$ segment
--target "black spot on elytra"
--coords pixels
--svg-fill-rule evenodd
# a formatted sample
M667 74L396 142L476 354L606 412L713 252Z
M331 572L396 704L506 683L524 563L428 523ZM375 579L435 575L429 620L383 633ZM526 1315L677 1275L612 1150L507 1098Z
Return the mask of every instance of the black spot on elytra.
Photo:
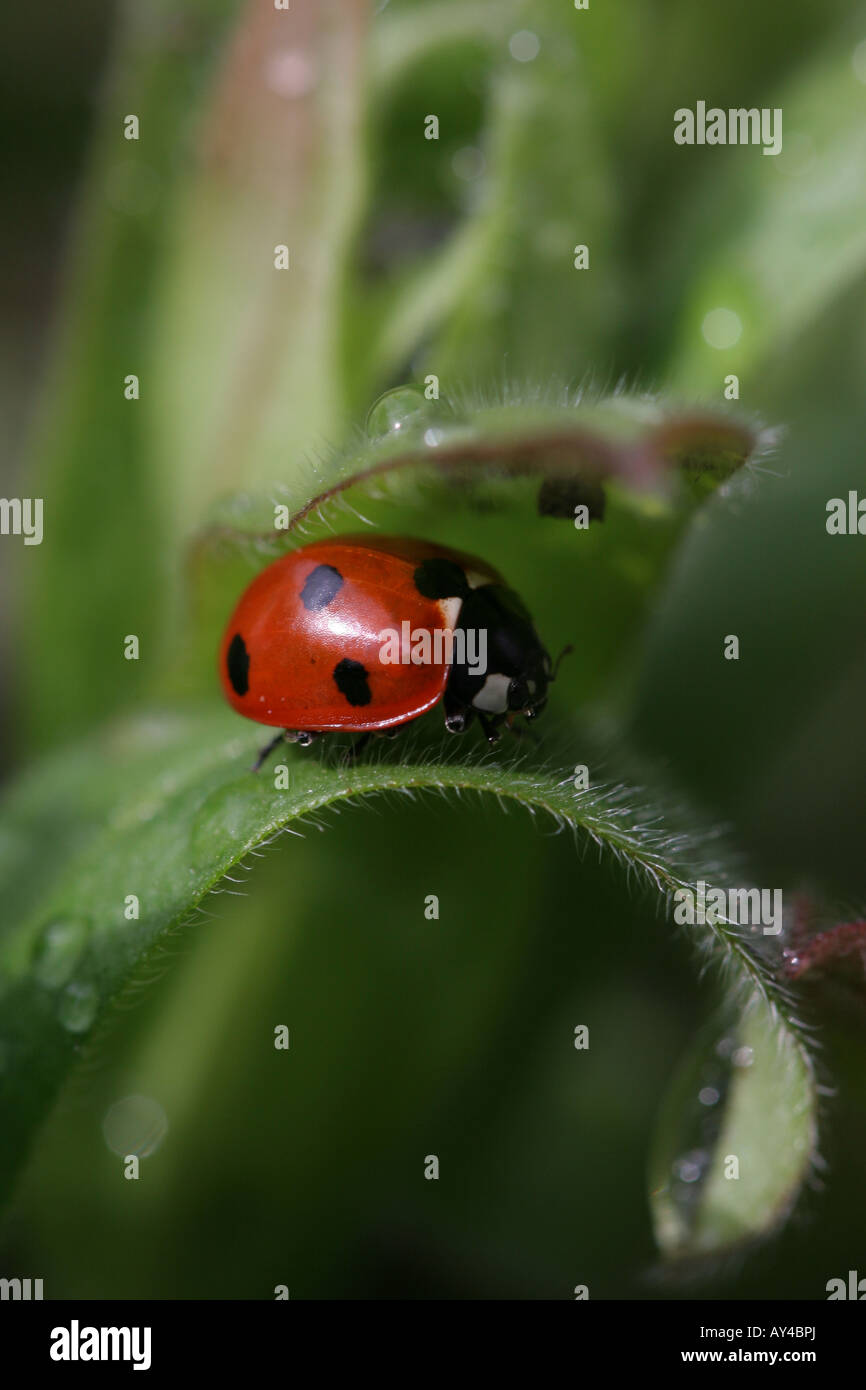
M245 696L249 689L249 674L250 658L241 634L235 634L229 646L227 654L227 672L232 687L238 696Z
M442 599L456 597L464 597L470 590L464 571L454 562L446 558L434 557L424 561L414 572L414 582L417 589L423 596L432 599Z
M368 682L368 674L361 662L346 658L340 661L334 669L333 678L340 693L344 695L350 705L355 706L363 706L371 703L371 694Z
M329 605L340 590L344 582L343 577L336 568L328 565L319 565L308 575L300 595L304 607L309 611L317 611Z

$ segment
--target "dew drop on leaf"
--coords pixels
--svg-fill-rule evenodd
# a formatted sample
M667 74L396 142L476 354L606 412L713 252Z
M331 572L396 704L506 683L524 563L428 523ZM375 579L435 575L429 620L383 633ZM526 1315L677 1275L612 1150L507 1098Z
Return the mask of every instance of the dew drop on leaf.
M414 385L405 385L388 390L371 406L366 423L368 436L373 440L395 438L418 428L430 412L431 402L426 399L422 388Z
M47 988L59 988L69 980L82 955L89 935L90 923L84 918L71 917L56 920L44 928L35 947L33 961L33 973L37 982Z
M717 1034L708 1047L697 1049L676 1087L677 1098L668 1120L666 1138L668 1150L673 1150L673 1157L668 1160L652 1195L657 1232L663 1248L684 1244L693 1232L702 1197L704 1183L717 1145L732 1066L730 1050L724 1046L720 1049Z
M168 1121L165 1111L158 1101L144 1095L130 1095L116 1102L107 1111L103 1121L102 1130L107 1145L116 1155L124 1157L132 1153L144 1158L155 1152L168 1130Z
M71 983L60 996L58 1015L61 1023L69 1032L78 1033L87 1031L94 1019L99 1001L97 991L92 985L85 983Z

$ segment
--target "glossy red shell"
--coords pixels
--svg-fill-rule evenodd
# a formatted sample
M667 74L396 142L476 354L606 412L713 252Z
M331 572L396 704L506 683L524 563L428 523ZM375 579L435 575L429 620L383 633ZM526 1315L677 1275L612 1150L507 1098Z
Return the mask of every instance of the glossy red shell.
M402 724L431 708L443 695L449 672L447 664L386 664L381 659L383 630L399 630L406 620L413 630L452 627L460 604L424 597L415 586L414 571L427 558L447 558L486 580L500 578L486 563L432 543L400 537L352 537L320 541L281 557L260 573L243 593L226 628L219 655L219 673L226 698L237 712L261 724L312 732L338 730L376 731ZM335 670L341 662L362 667L370 698L364 703L351 703L335 682ZM309 607L302 597L311 575L323 567L336 573L341 583L325 604ZM240 675L230 676L229 654L233 644L241 655Z

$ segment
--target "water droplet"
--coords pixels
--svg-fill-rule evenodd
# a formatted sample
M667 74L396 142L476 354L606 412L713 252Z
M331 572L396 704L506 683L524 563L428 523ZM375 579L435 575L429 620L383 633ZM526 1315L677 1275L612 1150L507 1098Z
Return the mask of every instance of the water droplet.
M709 1156L705 1149L691 1151L677 1159L673 1165L673 1172L680 1182L691 1184L697 1182L703 1176Z
M656 1162L657 1176L652 1194L653 1218L660 1241L668 1249L687 1241L697 1219L707 1179L712 1167L725 1116L725 1104L732 1075L732 1053L737 1040L726 1034L720 1036L717 1025L709 1030L686 1060L674 1083L675 1104L671 1106L662 1145Z
M727 1247L735 1234L770 1229L781 1201L791 1198L813 1139L808 1083L799 1067L798 1044L788 1035L782 1045L772 1013L754 1008L724 1030L717 1022L704 1029L679 1069L663 1105L651 1166L652 1216L659 1244L667 1253L707 1251ZM739 1155L742 1182L731 1181L730 1161ZM749 1148L749 1163L742 1164L742 1144ZM786 1154L785 1163L776 1163L777 1152ZM791 1154L803 1154L803 1163Z
M47 988L59 988L68 981L81 958L86 945L90 929L88 921L82 918L70 918L56 920L44 928L35 947L33 958L33 973L38 983Z
M399 438L400 434L404 434L418 428L430 411L431 402L426 399L422 387L406 385L394 388L380 396L370 409L366 423L367 433L371 439Z
M60 1022L69 1032L78 1033L86 1031L94 1020L99 1000L95 987L86 983L71 983L60 996L59 1013Z
M509 50L513 58L517 61L523 63L532 61L537 57L540 50L540 41L537 35L531 31L523 30L513 34L509 41Z
M702 322L701 332L708 345L718 350L724 350L733 347L742 338L743 326L740 318L734 311L720 306L708 312Z
M106 1113L102 1125L103 1134L108 1147L121 1158L133 1153L144 1158L157 1150L168 1130L168 1119L162 1106L154 1099L140 1095L131 1095L120 1100L111 1106Z

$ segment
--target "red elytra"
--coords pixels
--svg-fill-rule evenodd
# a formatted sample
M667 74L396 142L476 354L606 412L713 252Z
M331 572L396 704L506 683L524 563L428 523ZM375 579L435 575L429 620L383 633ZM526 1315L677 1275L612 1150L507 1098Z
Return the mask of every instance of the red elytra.
M443 696L451 671L447 663L387 664L381 660L383 630L400 630L402 622L429 631L454 629L461 601L427 596L419 591L416 575L425 561L452 563L475 583L503 584L500 575L487 563L431 542L401 537L346 536L312 543L273 562L253 580L240 599L227 626L219 653L219 673L225 696L235 710L253 721L290 730L375 732L405 724L433 707Z

